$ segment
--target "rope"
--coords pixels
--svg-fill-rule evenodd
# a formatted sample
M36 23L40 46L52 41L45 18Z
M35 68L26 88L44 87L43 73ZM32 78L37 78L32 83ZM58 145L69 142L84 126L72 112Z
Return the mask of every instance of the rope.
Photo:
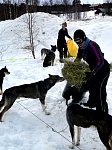
M60 131L58 131L51 126L43 120L36 115L23 105L20 103L16 101L16 102L30 113L35 117L45 124L50 128L52 129L52 131L57 133L61 136L66 140L72 144L73 143L59 132L63 132L68 126L68 124L66 128ZM76 147L80 150L81 150L79 147L75 146Z

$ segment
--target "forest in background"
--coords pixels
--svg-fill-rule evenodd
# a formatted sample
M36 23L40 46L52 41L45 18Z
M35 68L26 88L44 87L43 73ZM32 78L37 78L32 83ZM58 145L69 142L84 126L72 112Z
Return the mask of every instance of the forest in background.
M14 19L26 13L43 12L48 13L55 14L59 16L61 14L67 14L69 15L74 13L74 14L78 15L77 19L78 17L80 20L79 13L82 12L86 12L92 10L105 9L105 13L109 15L112 15L112 2L108 2L101 4L94 5L86 4L81 4L81 1L79 0L75 0L71 3L70 1L64 0L60 3L57 2L57 4L53 4L52 0L49 1L49 3L46 2L41 5L40 4L39 0L27 0L23 3L11 3L11 1L7 0L9 1L4 1L4 3L1 3L0 6L0 21L11 19Z

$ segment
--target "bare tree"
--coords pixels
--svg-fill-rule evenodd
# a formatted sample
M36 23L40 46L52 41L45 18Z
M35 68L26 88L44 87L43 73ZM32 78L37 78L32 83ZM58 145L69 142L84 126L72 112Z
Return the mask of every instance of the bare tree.
M63 0L62 3L62 4L66 5L66 6L70 4L70 1L66 0Z
M11 8L11 2L12 1L8 0L9 8L9 13L10 19L12 19L12 15Z
M13 1L14 13L14 18L17 18L17 5L14 1L14 0Z
M74 0L73 3L73 4L75 7L74 19L80 19L81 14L78 10L78 6L80 5L81 1L79 0Z
M29 8L28 5L30 2L30 6L34 7L32 6L34 6L34 2L36 1L32 0L30 0L28 3L28 0L26 0L26 11L28 15L27 24L28 24L28 28L29 40L32 54L32 55L35 60L35 53L34 42L34 38L33 25L34 21L33 23L33 14L29 12Z
M28 19L29 23L28 21L29 29L28 27L29 31L29 36L31 49L32 54L34 59L35 59L35 53L34 46L34 42L33 29L33 18L32 13L28 13Z
M50 6L54 5L53 4L53 0L49 0Z
M105 0L105 2L106 4L107 2L106 7L104 10L106 14L110 15L111 13L111 7L110 2L111 4L112 0Z
M43 6L46 6L50 4L46 1L44 1L43 4Z
M105 3L111 3L112 1L112 0L104 0Z
M9 0L3 0L4 5L5 4L8 4L8 12L7 9L5 13L7 13L4 15L9 16L10 19L12 19L11 4L11 1Z

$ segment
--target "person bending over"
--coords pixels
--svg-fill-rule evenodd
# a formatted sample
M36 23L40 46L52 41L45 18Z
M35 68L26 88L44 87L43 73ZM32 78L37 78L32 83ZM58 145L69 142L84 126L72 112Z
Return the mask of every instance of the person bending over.
M106 101L107 94L106 89L107 82L110 74L110 66L108 62L104 57L104 55L101 50L99 46L96 42L89 39L86 35L84 31L80 29L79 29L74 32L74 40L77 44L79 47L77 56L75 62L76 60L80 60L82 59L88 64L91 71L91 72L87 81L85 85L81 87L82 92L89 91L89 97L88 101L84 105L89 107L92 108L96 107L96 110L101 111L108 113L108 105Z

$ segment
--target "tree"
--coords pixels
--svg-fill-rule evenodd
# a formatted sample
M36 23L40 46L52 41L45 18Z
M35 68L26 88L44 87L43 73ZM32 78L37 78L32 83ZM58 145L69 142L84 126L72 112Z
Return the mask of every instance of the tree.
M79 0L73 0L73 6L78 5L76 4L81 4L81 1Z
M53 0L49 0L50 6L54 5L53 4Z
M80 4L81 4L81 1L79 0L74 0L73 3L74 8L75 6L75 10L74 19L80 19L80 14L81 14L78 9Z
M8 11L5 13L9 13L5 15L7 16L9 15L9 18L12 19L12 15L11 6L11 1L9 0L3 0L4 5L5 4L8 4Z
M29 5L27 4L30 4L30 8L32 12L34 5L35 1L33 0L29 0L31 1L26 0L26 11L28 15L27 22L28 27L28 31L30 46L33 58L35 59L35 53L34 40L34 29L33 31L34 25L34 18L33 13L29 12ZM39 1L38 2L39 4Z

